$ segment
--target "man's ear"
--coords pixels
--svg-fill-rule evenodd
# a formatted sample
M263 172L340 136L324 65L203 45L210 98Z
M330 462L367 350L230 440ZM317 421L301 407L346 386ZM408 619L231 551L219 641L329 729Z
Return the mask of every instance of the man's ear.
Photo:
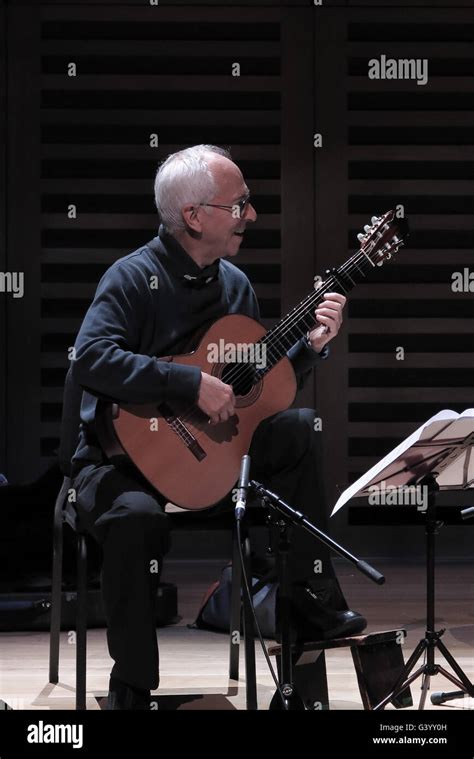
M188 204L181 209L183 217L187 227L191 230L198 233L202 232L202 225L199 216L199 206Z

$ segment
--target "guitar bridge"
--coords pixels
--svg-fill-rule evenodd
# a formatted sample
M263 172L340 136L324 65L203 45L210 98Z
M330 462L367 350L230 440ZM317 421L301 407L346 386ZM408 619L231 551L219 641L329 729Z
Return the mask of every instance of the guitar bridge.
M176 434L180 437L183 443L198 461L202 461L207 455L193 434L189 430L179 417L176 416L170 406L166 403L162 403L157 407L163 417Z

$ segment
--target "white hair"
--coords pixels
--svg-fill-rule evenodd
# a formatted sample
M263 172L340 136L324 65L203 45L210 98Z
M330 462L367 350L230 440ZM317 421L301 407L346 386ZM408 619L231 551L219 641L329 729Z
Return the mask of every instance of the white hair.
M161 221L169 232L175 232L186 227L181 210L185 205L191 203L196 205L209 202L216 194L218 188L209 166L209 158L212 153L221 155L231 160L231 156L228 150L213 145L202 144L190 147L169 155L159 168L156 175L154 187L155 193L155 202Z

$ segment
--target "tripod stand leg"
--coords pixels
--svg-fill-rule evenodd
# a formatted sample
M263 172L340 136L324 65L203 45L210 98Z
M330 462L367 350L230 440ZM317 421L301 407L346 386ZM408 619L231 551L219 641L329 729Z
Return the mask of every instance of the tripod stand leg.
M409 677L411 671L415 665L415 664L425 650L426 646L425 640L420 640L408 660L403 670L399 676L392 689L386 697L373 708L374 712L382 709L394 698L398 695L409 685L413 682L423 670L423 666L413 675Z
M243 590L243 620L244 640L246 679L246 706L247 710L255 710L258 708L257 703L256 668L254 630L254 623L251 608L251 604L244 589ZM251 589L251 580L250 545L248 535L246 535L243 541L243 550L245 566L245 570Z
M458 677L460 681L457 681L448 673L443 670L443 674L449 678L452 682L465 689L470 696L474 696L474 684L469 679L459 665L442 641L438 638L437 646L444 657Z
M383 699L383 701L376 705L373 710L380 710L390 701L394 699L414 682L419 676L423 674L424 670L424 665L422 665L409 677L404 681L397 687L393 689L389 695Z
M438 665L438 673L443 675L447 679L462 690L463 693L467 693L471 695L460 679L455 676L451 673L442 667L443 666Z
M430 675L424 672L422 676L421 693L420 701L419 703L418 710L423 710L425 705L427 695L430 685Z
M240 634L242 610L241 606L242 586L242 569L241 567L237 532L234 528L233 537L232 560L232 581L231 604L231 613L229 637L229 679L238 681L239 677Z

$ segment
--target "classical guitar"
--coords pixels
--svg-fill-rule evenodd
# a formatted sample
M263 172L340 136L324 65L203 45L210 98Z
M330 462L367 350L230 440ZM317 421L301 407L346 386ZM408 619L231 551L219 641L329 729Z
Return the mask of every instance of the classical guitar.
M196 405L169 403L137 405L102 402L96 419L96 427L101 445L111 461L127 457L155 489L176 505L193 510L203 509L212 506L227 495L237 481L242 456L248 452L254 431L262 420L289 407L293 402L297 387L295 375L286 353L299 339L317 326L314 311L326 292L348 293L357 283L368 277L373 268L392 258L408 234L408 224L392 210L378 218L374 217L359 235L360 249L343 265L329 272L327 278L314 287L310 294L268 331L258 322L244 315L228 315L213 323L201 337L194 352L159 359L199 367L202 371L215 376L233 387L236 403L234 416L216 425L210 425L208 417Z

